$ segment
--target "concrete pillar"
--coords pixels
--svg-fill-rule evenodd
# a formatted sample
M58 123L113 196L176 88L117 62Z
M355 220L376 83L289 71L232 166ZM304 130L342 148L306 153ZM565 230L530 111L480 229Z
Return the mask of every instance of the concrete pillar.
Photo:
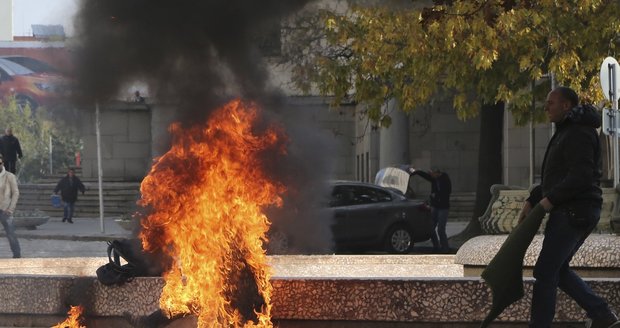
M0 0L0 41L13 41L13 20L12 15L13 11L12 0Z
M379 168L383 168L387 166L402 164L409 164L411 160L409 152L409 120L408 115L401 110L399 105L396 100L392 99L387 103L386 108L392 119L392 123L389 128L381 128L380 133Z

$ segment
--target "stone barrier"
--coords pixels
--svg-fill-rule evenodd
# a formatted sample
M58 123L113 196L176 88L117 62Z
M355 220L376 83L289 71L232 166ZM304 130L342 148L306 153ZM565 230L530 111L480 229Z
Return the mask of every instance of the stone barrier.
M591 234L573 257L570 265L581 277L602 278L620 278L620 237L610 234ZM455 263L463 265L464 276L479 277L481 273L498 251L506 239L508 235L484 235L472 238L459 249L455 257ZM524 276L532 276L532 269L538 257L542 244L543 236L539 234L535 236L525 255L523 264L524 268Z
M463 265L464 276L479 276L486 266L495 255L509 234L518 222L518 216L525 200L529 195L529 190L519 187L500 185L493 185L491 188L492 198L483 216L479 218L484 234L469 240L460 247L455 258L455 263ZM574 256L571 263L575 270L583 277L611 277L620 278L620 237L615 234L620 226L618 202L619 194L617 190L612 188L603 188L603 202L600 221L593 232ZM542 234L547 220L546 216L538 233L526 253L524 260L524 276L531 276L531 271L536 261L542 245Z
M372 278L338 279L317 277L300 279L292 278L273 278L272 315L274 320L340 321L365 323L374 322L392 323L397 322L420 324L425 323L451 324L455 327L465 323L479 323L489 311L491 302L491 291L482 280L475 278L405 278L384 279ZM3 287L4 302L0 302L0 325L11 326L29 319L38 318L41 326L50 326L67 312L68 305L83 305L89 317L112 320L129 316L146 316L159 309L159 298L163 285L162 278L137 278L123 286L103 286L93 277L49 276L0 276L0 283ZM528 321L532 286L532 279L525 279L525 297L508 308L497 318L500 323L523 323ZM566 294L559 292L556 322L582 323L585 319L585 313ZM614 309L620 308L620 279L598 279L588 281L594 290L609 301Z
M511 232L518 222L518 217L524 202L529 196L529 190L522 187L502 185L497 184L490 187L491 199L484 214L479 219L484 235L507 234ZM620 210L618 207L619 194L614 188L603 188L603 203L601 213L601 218L595 230L595 233L610 233L614 232L613 222L616 221L616 226L620 227ZM540 230L542 232L546 223L546 217Z

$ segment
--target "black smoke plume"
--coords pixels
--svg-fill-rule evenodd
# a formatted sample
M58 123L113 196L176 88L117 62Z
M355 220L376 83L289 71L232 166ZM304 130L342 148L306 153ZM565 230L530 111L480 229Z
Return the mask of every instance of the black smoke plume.
M319 203L327 191L324 182L331 168L332 148L316 127L311 126L309 117L300 117L300 107L295 114L288 105L268 83L268 73L258 46L257 37L274 26L278 27L281 20L303 8L310 0L83 0L76 19L76 33L78 44L75 51L77 100L87 108L97 101L102 103L118 97L119 93L130 94L132 90L121 90L126 84L138 80L148 84L150 98L159 105L155 110L172 109L183 124L202 122L210 112L232 97L239 97L257 102L271 112L267 116L283 123L291 140L287 160L270 162L269 171L289 188L283 208L273 210L270 217L274 220L274 229L288 233L295 252L327 252L332 242L328 219L320 214Z
M271 26L277 26L281 19L303 7L309 0L182 0L178 1L160 0L83 0L76 21L76 32L79 42L76 52L78 97L81 102L105 101L116 96L123 84L135 80L146 81L160 102L173 103L177 109L193 116L218 105L233 91L235 96L251 99L260 99L268 94L267 75L258 46L257 37Z

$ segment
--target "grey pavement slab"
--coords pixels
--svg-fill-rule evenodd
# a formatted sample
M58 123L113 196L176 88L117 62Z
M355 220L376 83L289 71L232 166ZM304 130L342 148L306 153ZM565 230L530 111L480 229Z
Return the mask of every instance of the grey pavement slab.
M43 239L67 239L87 241L90 240L98 240L102 241L128 237L131 235L130 231L123 229L120 225L115 222L116 217L104 217L103 222L98 218L94 218L90 217L86 218L73 218L74 223L62 222L62 218L52 217L49 221L33 230L21 229L16 230L17 235L22 238Z
M124 229L111 218L104 218L104 232L101 231L101 221L97 218L75 218L73 224L61 222L61 218L52 218L35 230L17 229L18 238L22 249L22 259L12 259L12 254L3 232L0 228L0 274L37 274L94 276L97 268L107 262L107 240L131 237L131 232ZM384 254L340 255L309 255L269 256L277 277L351 277L463 277L463 267L454 263L454 255L433 255L429 254L400 256ZM449 224L448 234L452 235L461 231L465 223Z
M131 237L131 233L120 226L113 220L117 218L110 217L103 220L103 233L101 227L101 221L97 218L74 218L74 224L63 222L61 218L52 217L47 223L39 226L35 230L15 229L22 251L22 258L60 258L83 257L106 257L107 245L106 241L115 239ZM11 258L12 256L4 231L0 227L0 258Z
M130 238L132 235L130 231L124 229L114 221L116 217L108 217L103 219L103 233L101 227L101 222L99 218L74 218L74 224L60 222L62 218L52 217L48 222L40 226L35 230L16 229L22 250L22 256L26 258L61 258L84 257L106 257L107 241L122 238ZM11 258L12 254L9 248L7 240L0 227L0 258ZM447 231L448 236L454 235L463 230L467 222L448 222ZM425 248L432 247L430 241L415 244L422 248L426 254Z

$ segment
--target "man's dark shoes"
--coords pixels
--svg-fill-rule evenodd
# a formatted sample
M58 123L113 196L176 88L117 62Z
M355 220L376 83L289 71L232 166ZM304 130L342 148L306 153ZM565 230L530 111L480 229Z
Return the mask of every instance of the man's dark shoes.
M62 221L63 222L67 221L67 218L63 218Z
M21 255L17 254L18 255L13 255L13 258L21 258Z
M68 220L69 223L73 224L74 223L70 217Z
M586 328L620 328L620 321L616 315L612 313L608 315L603 317L592 319L588 319L586 322Z

